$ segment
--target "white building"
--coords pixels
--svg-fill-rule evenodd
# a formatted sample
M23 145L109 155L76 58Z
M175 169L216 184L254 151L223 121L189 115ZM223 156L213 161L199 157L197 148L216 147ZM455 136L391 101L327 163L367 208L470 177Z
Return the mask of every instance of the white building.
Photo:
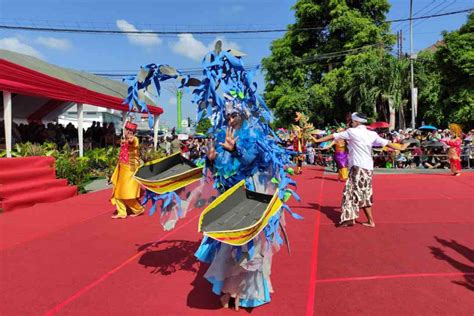
M87 130L91 126L94 121L99 123L102 126L103 123L113 123L116 129L116 133L119 134L121 133L122 121L122 111L101 107L85 104L83 106L83 128ZM65 112L58 116L58 123L59 123L65 126L71 122L77 129L78 124L77 117L77 107L78 106L74 105Z

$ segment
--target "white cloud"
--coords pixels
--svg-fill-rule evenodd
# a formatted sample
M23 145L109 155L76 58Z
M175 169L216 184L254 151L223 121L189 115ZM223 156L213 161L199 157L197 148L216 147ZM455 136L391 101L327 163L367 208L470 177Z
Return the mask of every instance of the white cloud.
M70 41L66 39L62 39L50 37L38 37L36 40L37 43L52 49L55 49L64 51L68 50L72 48L72 45Z
M218 37L207 45L193 37L194 34L184 33L178 35L178 41L171 44L171 47L174 52L181 55L198 61L202 59L206 54L214 49L215 44L217 40L221 40L223 49L228 49L232 48L238 50L240 49L239 45L234 42L228 41L223 37Z
M19 40L18 38L14 37L7 37L9 38L4 38L0 39L0 49L4 49L24 54L32 56L40 59L44 59L44 58L40 52L31 46Z
M133 44L150 47L151 46L159 45L162 43L162 39L155 34L126 34L129 41ZM122 31L131 32L135 32L139 30L133 25L125 20L117 20L116 23L117 27ZM141 30L144 31L151 31L149 30Z
M177 42L171 44L172 50L176 53L195 60L201 60L208 51L206 45L200 41L194 38L193 34L186 33L184 34L179 34Z

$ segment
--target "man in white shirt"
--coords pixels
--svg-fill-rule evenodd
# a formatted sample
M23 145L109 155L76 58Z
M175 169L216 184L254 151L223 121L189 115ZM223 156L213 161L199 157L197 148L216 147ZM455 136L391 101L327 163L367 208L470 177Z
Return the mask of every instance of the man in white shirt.
M394 143L380 137L376 132L368 130L364 124L367 122L366 116L361 113L354 112L351 117L351 128L339 133L332 134L319 139L313 139L318 143L327 141L343 139L347 141L348 145L349 159L349 178L344 188L341 210L342 212L341 217L340 226L345 227L354 225L355 219L359 217L359 209L362 208L366 215L368 221L361 224L368 227L375 227L375 223L372 215L372 181L373 169L372 146L390 147L397 150L404 150L408 147L408 143L402 145Z

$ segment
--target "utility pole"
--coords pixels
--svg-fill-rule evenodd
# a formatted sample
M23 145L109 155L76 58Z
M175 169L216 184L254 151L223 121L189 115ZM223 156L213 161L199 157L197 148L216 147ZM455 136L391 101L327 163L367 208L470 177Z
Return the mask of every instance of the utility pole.
M403 56L403 31L404 30L400 29L400 58L404 57Z
M182 131L182 101L183 91L182 89L178 89L176 90L177 104L177 133L181 133Z
M401 32L397 31L397 56L399 60L400 58L400 33Z
M398 110L398 116L399 128L404 129L405 129L405 119L404 108L402 105ZM400 29L399 34L399 59L400 61L403 57L404 59L403 46L403 31L404 30Z
M415 89L414 84L414 67L413 62L416 57L413 53L413 21L412 17L413 13L413 0L410 0L410 74L411 80L410 84L411 96L411 128L415 130L416 114L417 98Z

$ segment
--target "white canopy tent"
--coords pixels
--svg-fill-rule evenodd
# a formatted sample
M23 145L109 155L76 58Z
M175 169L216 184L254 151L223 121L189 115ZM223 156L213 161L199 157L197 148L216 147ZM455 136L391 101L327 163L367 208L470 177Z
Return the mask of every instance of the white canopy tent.
M128 112L128 105L124 105L123 101L127 94L127 86L119 82L100 77L87 73L68 69L52 65L33 57L4 50L0 50L0 88L3 92L2 105L3 109L0 113L3 117L5 133L5 148L7 152L7 157L11 157L12 141L12 121L17 120L22 122L41 121L51 121L72 106L77 103L78 142L80 155L83 156L83 121L84 117L83 104L85 103L122 111L123 120L124 122ZM149 109L155 120L154 127L154 144L157 149L157 139L159 124L159 115L164 111L159 107L154 105L154 101L143 95L145 101L150 104Z

